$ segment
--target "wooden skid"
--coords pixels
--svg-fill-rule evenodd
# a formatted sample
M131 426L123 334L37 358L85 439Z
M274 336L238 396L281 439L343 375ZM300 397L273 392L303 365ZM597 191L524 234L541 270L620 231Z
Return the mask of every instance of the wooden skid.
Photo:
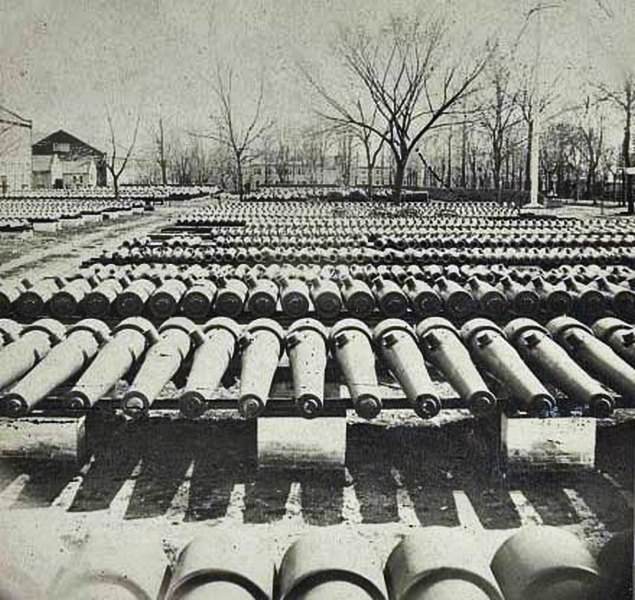
M501 438L503 457L509 471L588 469L595 468L596 419L587 417L559 417L542 419L536 418L509 418L503 414L501 424Z
M72 418L66 417L27 417L20 419L0 418L0 457L39 459L56 461L82 463L86 457L86 433L85 426L86 416Z

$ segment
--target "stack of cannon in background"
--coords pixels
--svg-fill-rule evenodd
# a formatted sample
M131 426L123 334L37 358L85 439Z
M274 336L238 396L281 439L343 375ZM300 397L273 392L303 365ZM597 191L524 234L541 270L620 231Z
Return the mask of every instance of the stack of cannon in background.
M325 381L346 384L346 402L362 417L373 418L385 407L409 406L425 419L450 406L438 381L450 382L462 405L479 415L490 413L501 400L507 409L545 416L572 408L600 417L610 414L617 402L631 402L635 395L635 331L628 322L635 320L635 271L630 266L635 233L627 222L519 218L511 208L488 204L410 203L406 206L359 202L277 202L253 204L230 201L195 210L147 238L127 240L118 250L86 261L82 268L37 279L3 283L0 287L0 312L4 342L0 358L0 385L4 413L23 416L53 395L72 408L90 408L113 389L126 414L139 417L155 406L164 386L173 379L179 386L176 397L183 413L196 417L209 408L237 407L246 419L275 409L274 379L290 373L294 388L291 413L313 418L336 404L339 393L325 392ZM240 391L235 403L217 402L220 387L231 374L240 374ZM395 402L383 384L402 387L402 403ZM116 384L125 376L131 384L127 392Z

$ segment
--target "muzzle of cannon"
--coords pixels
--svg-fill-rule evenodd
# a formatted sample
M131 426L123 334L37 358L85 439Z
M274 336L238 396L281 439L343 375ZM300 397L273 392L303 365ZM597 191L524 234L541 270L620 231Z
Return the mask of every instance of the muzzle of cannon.
M352 316L362 319L367 317L374 311L375 305L374 297L369 287L364 281L347 276L342 279L341 291L345 306Z
M315 278L312 282L310 290L311 296L316 312L321 318L328 319L333 319L337 317L341 311L343 302L339 288L335 282L329 279Z
M562 316L551 320L546 326L548 330L556 341L567 350L574 359L590 370L613 389L629 399L635 398L635 369L617 354L606 344L595 336L589 327L570 317Z
M109 336L110 332L108 326L101 321L93 319L84 319L68 329L65 339L53 347L25 376L20 379L2 399L3 412L12 416L22 416L30 411L54 389L82 370L97 353L99 348Z
M462 319L466 318L473 314L476 310L477 305L473 296L456 282L442 277L438 277L435 282L438 292L444 303L446 311L455 318Z
M503 543L494 556L490 566L506 600L579 600L591 597L599 578L597 564L584 544L573 534L562 529L548 526L536 526L523 528Z
M5 346L0 351L0 389L3 389L21 377L37 364L49 351L65 337L65 326L53 319L40 319L32 324L24 326L19 337Z
M521 407L533 416L540 416L549 414L555 406L554 398L521 358L516 350L505 338L501 329L491 321L479 318L467 322L461 329L461 337L477 361L501 381Z
M275 315L278 296L278 287L275 282L268 279L256 279L252 276L249 276L245 279L249 289L249 295L247 299L247 310L256 317L270 317Z
M149 348L137 373L130 387L122 399L122 407L124 412L135 419L145 415L163 388L176 374L192 348L198 346L202 340L202 334L197 326L191 321L184 317L173 317L163 323L159 329L159 339Z
M60 288L58 280L53 278L47 278L39 281L30 288L22 292L15 304L16 312L22 317L26 319L32 319L42 314L47 303Z
M213 281L207 279L196 281L187 291L181 301L180 310L185 317L194 320L199 321L207 318L211 311L215 296L217 292L217 288Z
M238 279L230 278L225 280L223 284L217 291L213 307L216 315L234 318L241 314L247 297L248 289L245 283Z
M265 410L273 380L278 364L283 352L284 331L278 323L270 319L261 318L253 321L246 327L239 342L242 351L241 360L240 395L238 402L238 408L241 415L245 418L249 419L258 417Z
M437 293L424 281L413 276L408 276L404 281L403 288L409 299L412 307L418 317L436 316L443 311L443 302Z
M280 289L280 301L283 312L290 317L295 319L304 317L308 313L310 305L309 300L310 294L306 283L299 279L295 278L290 279L279 275L276 279Z
M386 579L391 600L503 600L489 565L470 534L458 528L432 526L407 535L393 550L388 559L385 570Z
M114 303L114 308L120 317L140 316L143 312L146 303L156 288L155 283L149 279L136 279L118 295Z
M84 372L65 398L65 404L73 409L90 408L122 379L131 368L141 357L149 346L158 340L158 335L152 323L141 317L130 317L120 322L113 330L112 336L100 350L91 364Z
M441 402L428 373L420 350L415 332L406 322L396 319L386 319L377 326L373 333L375 344L380 354L401 386L413 409L422 418L430 418L438 414L441 408Z
M181 300L187 290L187 285L182 281L178 279L169 279L153 292L148 301L148 309L153 317L161 320L169 318L175 314L179 306Z
M531 319L520 318L512 321L505 327L504 332L506 336L519 351L520 355L532 365L539 373L543 374L555 385L567 394L569 398L577 401L589 408L595 416L606 416L612 412L614 403L611 397L604 388L573 360L566 351L553 340L546 329Z
M95 318L104 318L110 313L111 309L119 295L123 292L123 285L121 281L115 278L110 278L100 282L97 286L86 294L80 302L79 306L81 311L86 317Z
M372 287L379 309L386 317L393 318L399 318L405 315L408 307L408 299L398 284L391 280L380 277L376 277L373 281Z
M363 322L356 319L345 319L336 323L330 331L330 340L333 353L344 376L355 410L360 417L371 419L378 415L382 408L382 400L380 395L375 365L375 358L372 346L372 334L368 328Z
M620 356L632 366L635 366L635 328L631 325L619 319L612 317L605 317L595 322L592 328L595 335L601 340L607 344Z
M502 288L506 298L509 304L517 315L522 316L533 316L539 311L540 305L540 297L536 292L515 281L510 276L504 276L499 282Z
M538 296L543 307L548 314L555 315L566 314L570 312L573 304L573 299L570 293L561 286L555 286L545 280L541 277L537 276L532 279L532 284Z
M0 316L4 316L10 314L14 305L25 289L20 285L12 285L0 284Z
M327 361L327 345L328 331L320 322L314 319L305 318L294 322L288 330L285 339L285 343L292 371L295 404L299 413L306 418L312 418L318 415L323 409L324 399L325 373Z
M496 398L488 388L473 362L468 351L462 342L458 330L446 319L439 317L430 317L422 321L417 325L416 332L420 340L424 357L438 368L475 415L481 416L492 412L496 405Z
M264 546L262 540L238 535L232 536L219 531L198 537L184 547L177 559L165 600L273 600L274 577L275 569L273 562L269 557L271 553L270 549Z
M476 277L471 277L468 281L473 295L479 304L482 312L491 317L498 317L505 314L508 307L508 302L504 295L496 288L487 282L481 280Z
M80 278L71 281L60 290L54 293L49 302L49 311L52 317L59 319L63 319L71 317L77 313L79 305L82 300L92 289L90 284L86 279Z
M216 317L207 322L203 327L203 341L194 352L192 365L185 388L180 398L180 409L183 414L191 418L196 418L202 415L206 407L206 399L210 398L219 385L235 353L237 342L243 328L227 317Z
M279 600L387 600L387 593L381 567L370 546L362 539L347 533L334 533L323 531L318 531L306 534L288 548L282 560L279 571Z
M170 569L158 535L146 535L139 536L132 542L119 539L113 534L91 536L78 551L72 553L67 564L60 569L47 595L48 600L152 600L165 597Z
M23 325L11 319L5 318L0 318L0 349L5 346L17 340L22 332Z

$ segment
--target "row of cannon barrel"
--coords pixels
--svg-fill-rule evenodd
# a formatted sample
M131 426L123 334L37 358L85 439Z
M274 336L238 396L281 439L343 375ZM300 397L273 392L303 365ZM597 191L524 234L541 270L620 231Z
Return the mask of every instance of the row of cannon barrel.
M421 225L416 227L417 232L404 232L402 227L398 234L382 234L365 233L355 226L334 227L326 220L320 224L302 223L271 227L237 226L222 226L196 229L184 231L174 227L166 227L160 232L142 239L134 239L125 244L129 247L142 246L158 242L166 246L200 246L223 247L277 244L274 240L284 239L285 245L300 248L310 246L325 247L337 241L348 247L372 247L377 249L392 248L400 250L424 248L489 248L575 247L579 246L602 247L632 245L635 239L632 233L586 231L574 234L564 231L560 227L546 232L532 233L524 229L500 228L496 230L480 227L467 231L462 227L426 227L431 231L422 231Z
M152 185L148 186L124 186L119 188L119 198L124 201L143 199L158 200L168 199L172 196L186 199L191 198L207 197L219 193L219 188L215 186L173 186ZM79 201L86 200L92 202L100 200L114 200L113 188L105 187L95 187L93 188L61 189L37 189L11 190L3 197L10 200L36 200L40 201L49 199Z
M492 557L483 554L474 535L462 529L432 526L406 534L389 552L386 559L365 538L342 529L305 533L289 546L278 563L271 545L261 537L237 535L217 530L194 538L181 548L173 564L169 563L158 540L152 538L125 545L110 538L89 540L61 566L46 592L9 556L0 558L5 574L0 584L1 597L17 600L84 600L88 598L133 598L148 600L469 600L624 600L630 598L632 567L632 532L622 532L615 535L603 546L596 560L581 540L569 531L549 526L524 527L510 536L497 548Z
M328 321L344 315L365 319L381 316L398 318L443 315L458 323L478 314L501 322L515 316L526 316L539 319L571 313L587 321L610 315L630 320L635 319L635 273L627 267L563 266L549 270L512 268L504 266L432 265L424 267L392 265L327 265L303 264L296 266L285 264L229 265L211 264L206 267L144 262L136 266L95 263L87 268L60 275L50 275L35 281L25 279L18 283L0 285L0 318L15 314L24 320L46 315L65 320L80 316L97 318L143 316L159 321L180 314L200 322L213 315L237 318L241 316L302 318L311 314Z
M109 217L113 218L119 216L134 214L140 214L144 212L144 203L140 201L95 200L40 199L36 200L22 200L18 201L0 200L0 216L3 221L17 220L23 226L23 230L31 228L36 229L38 224L51 223L58 223L62 225L74 225L97 221Z
M240 363L240 388L236 406L243 418L255 418L266 412L276 372L286 351L292 375L295 412L309 419L321 414L329 400L324 396L328 357L334 358L350 396L350 403L359 416L372 420L383 408L376 359L394 376L414 412L422 418L434 417L444 407L428 370L430 364L450 383L464 404L478 417L493 413L498 402L483 376L486 372L502 385L511 398L509 406L540 417L554 413L558 401L545 383L551 384L565 393L570 403L597 417L609 416L615 405L614 396L604 384L628 400L635 397L635 327L611 317L597 321L592 329L570 317L556 317L544 327L526 317L511 321L503 330L487 319L471 319L459 330L441 316L424 319L414 328L399 319L385 319L372 330L359 319L343 319L329 329L316 319L298 319L285 331L278 322L261 317L242 327L229 318L213 318L201 328L185 317L172 317L157 329L148 320L135 316L124 320L111 331L103 321L87 318L67 328L53 319L42 319L26 326L7 319L0 321L3 344L0 353L0 409L3 414L18 417L29 413L61 385L73 381L63 396L64 405L77 409L90 409L125 377L132 382L121 398L122 411L133 418L146 416L167 383L187 371L186 385L179 392L179 406L184 415L195 418L214 406L215 395L234 359Z
M268 262L288 262L292 263L313 262L322 264L353 263L367 262L375 264L448 264L459 263L492 265L503 262L510 265L555 267L565 263L590 265L594 264L609 265L618 263L635 267L635 260L630 246L621 246L598 248L580 246L569 248L473 248L438 248L397 250L392 248L377 249L354 246L350 247L335 240L321 242L321 246L280 246L277 238L271 238L271 243L248 246L240 245L223 247L205 246L183 249L179 252L171 252L159 247L149 247L111 252L104 251L95 261L104 262L139 263L153 259L194 264L207 260L215 262L222 261L230 264Z

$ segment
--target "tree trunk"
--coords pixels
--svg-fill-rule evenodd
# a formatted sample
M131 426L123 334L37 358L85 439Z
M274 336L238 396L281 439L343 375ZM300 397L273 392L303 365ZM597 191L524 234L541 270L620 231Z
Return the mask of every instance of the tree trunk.
M405 160L401 159L396 161L395 170L395 176L393 186L393 199L396 203L401 200L401 196L406 165L407 157Z
M119 201L119 187L118 180L119 176L114 176L116 175L112 174L113 182L113 188L114 192L115 200Z
M237 185L239 198L242 202L243 199L243 184L242 163L241 159L238 155L236 158L237 178Z

